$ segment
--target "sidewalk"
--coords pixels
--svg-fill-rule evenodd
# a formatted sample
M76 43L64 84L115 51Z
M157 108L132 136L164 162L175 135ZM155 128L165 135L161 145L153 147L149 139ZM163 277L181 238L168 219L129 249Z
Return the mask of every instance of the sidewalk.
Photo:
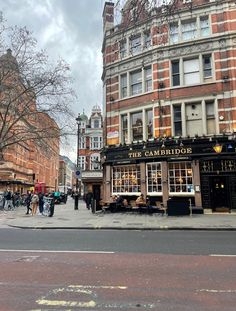
M236 213L226 214L210 214L174 217L168 216L162 216L158 214L149 215L132 213L106 213L98 212L92 215L91 211L87 210L84 202L79 200L79 210L74 210L74 203L73 199L69 198L67 204L55 205L55 213L53 217L25 215L26 207L20 207L15 211L0 211L0 228L6 228L10 227L30 229L111 229L134 230L236 230Z

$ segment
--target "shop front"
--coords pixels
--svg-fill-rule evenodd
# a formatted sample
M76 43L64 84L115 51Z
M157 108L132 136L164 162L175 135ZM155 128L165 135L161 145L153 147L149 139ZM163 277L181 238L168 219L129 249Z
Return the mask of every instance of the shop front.
M179 141L174 139L156 140L149 142L142 142L126 146L110 146L104 150L104 193L103 197L107 200L113 195L121 195L129 200L134 199L143 193L145 197L149 196L152 202L160 201L166 206L169 199L190 201L188 202L197 207L210 208L214 211L225 210L230 210L235 208L236 180L235 160L231 159L235 156L235 143L231 141L229 142L228 137L220 137L216 140L222 144L222 148L221 153L217 153L214 149L216 142L208 139L189 139ZM228 148L229 144L233 148ZM227 198L227 201L221 198Z

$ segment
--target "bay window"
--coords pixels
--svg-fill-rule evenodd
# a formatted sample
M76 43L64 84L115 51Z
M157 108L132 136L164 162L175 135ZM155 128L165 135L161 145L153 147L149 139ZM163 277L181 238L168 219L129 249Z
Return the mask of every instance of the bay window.
M196 38L197 34L196 20L190 20L188 21L182 21L181 24L182 36L182 40L192 40Z
M130 39L130 51L132 55L134 55L141 52L141 35L135 35L137 36L132 36Z
M162 178L161 167L161 163L148 163L147 166L146 171L147 169L147 192L149 195L152 194L162 194Z
M170 194L185 194L194 193L193 180L193 175L192 171L191 162L174 162L168 164L169 185L169 190Z
M151 67L148 67L144 69L145 83L145 92L148 92L152 90L152 72Z
M136 194L140 193L141 189L140 170L140 165L126 165L122 166L115 166L113 167L112 176L112 193L115 194L122 194L126 193L131 194Z
M189 85L197 83L200 83L200 73L199 62L199 58L195 58L197 59L184 60L183 62L184 78L184 83L185 85Z
M152 109L148 110L146 112L146 129L147 129L146 131L147 135L146 139L151 139L153 136L153 113Z

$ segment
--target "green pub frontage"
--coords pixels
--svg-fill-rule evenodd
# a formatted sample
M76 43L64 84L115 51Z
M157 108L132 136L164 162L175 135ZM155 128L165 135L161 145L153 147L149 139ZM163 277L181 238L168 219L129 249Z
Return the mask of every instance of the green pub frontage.
M161 201L165 207L169 199L189 201L190 204L198 208L209 209L213 211L224 211L229 212L236 208L236 150L235 137L226 135L212 138L204 137L200 138L186 139L166 138L149 140L145 142L138 142L128 145L115 145L107 146L103 151L104 187L104 199L107 200L113 195L121 195L129 200L134 199L142 193L146 196L150 197L151 201Z

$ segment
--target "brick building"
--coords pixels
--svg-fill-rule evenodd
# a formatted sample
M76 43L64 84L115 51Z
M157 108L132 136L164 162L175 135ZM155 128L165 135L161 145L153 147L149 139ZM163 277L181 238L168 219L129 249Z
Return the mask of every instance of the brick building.
M84 114L80 115L79 138L79 166L81 170L81 183L82 188L81 191L81 195L85 194L89 191L92 191L97 202L98 203L101 197L101 194L103 190L102 181L103 181L102 174L102 170L100 158L100 152L103 146L103 122L101 110L99 106L95 105L92 109L91 114L89 118Z
M31 139L24 141L19 141L8 146L3 151L3 158L0 163L0 192L9 188L13 191L24 193L28 190L33 188L36 183L46 185L46 191L54 191L58 185L59 146L59 137L55 138L46 138L38 141ZM4 138L3 134L5 129L3 125L4 120L7 127L8 122L12 122L12 128L7 135L17 135L22 129L27 136L27 127L33 126L37 128L39 132L44 128L48 128L59 133L59 129L57 124L48 114L37 112L36 101L31 101L29 106L34 117L30 119L27 115L21 117L20 121L17 121L17 115L21 115L21 107L25 106L24 100L29 102L28 96L20 96L20 101L14 101L10 105L5 99L9 94L9 89L17 99L17 93L21 94L24 87L18 69L18 65L16 60L12 55L10 48L5 55L0 56L1 80L0 105L1 120L0 118L1 137L0 139ZM8 109L8 114L5 110Z
M154 7L149 10L137 0L133 6L134 1L126 1L120 24L114 26L114 4L110 2L105 3L103 14L104 36L102 49L104 64L103 78L104 88L105 131L106 139L104 153L104 198L108 199L112 194L120 194L128 198L135 198L141 193L150 196L153 201L160 200L166 206L169 198L190 200L193 205L216 211L229 211L236 208L236 155L235 151L236 117L236 5L234 0L179 0L173 12L170 4Z

